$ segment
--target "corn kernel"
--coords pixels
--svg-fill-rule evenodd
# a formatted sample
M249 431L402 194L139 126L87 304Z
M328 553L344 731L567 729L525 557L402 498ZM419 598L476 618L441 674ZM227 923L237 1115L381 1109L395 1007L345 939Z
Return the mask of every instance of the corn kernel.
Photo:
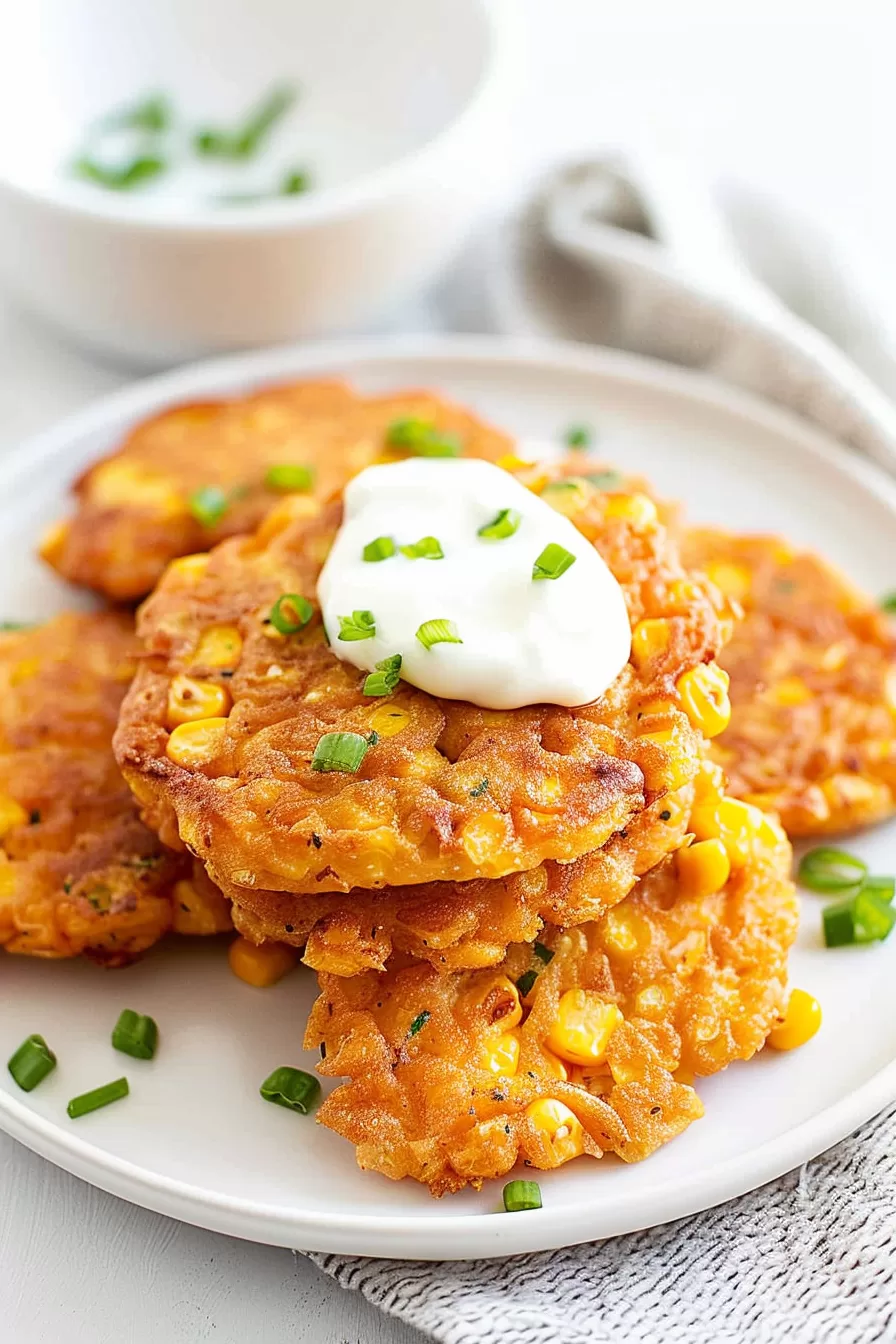
M698 842L678 851L677 868L682 895L699 898L714 894L724 887L730 875L731 866L725 846L719 837Z
M578 1118L562 1101L551 1098L541 1098L527 1105L525 1113L546 1144L549 1152L550 1166L558 1166L582 1154L584 1150L584 1130Z
M166 572L190 583L197 581L204 575L209 563L209 557L207 553L197 553L177 558L170 563Z
M232 927L229 903L220 891L209 883L208 890L201 890L191 881L183 879L176 881L173 890L172 928L175 933L192 936L207 936L226 931Z
M731 704L728 696L729 676L717 663L711 662L689 670L678 678L676 687L684 708L693 727L710 738L718 735L727 727L731 716Z
M227 719L222 717L214 717L206 719L180 724L170 734L166 749L168 757L176 764L186 769L193 769L208 763L218 755L223 745L227 728Z
M59 561L70 532L70 522L66 520L61 520L49 526L44 532L39 543L39 555L51 565Z
M94 469L89 478L88 489L90 501L109 508L135 505L147 508L162 516L173 516L187 511L185 501L168 478L155 474L141 465L121 459L113 459Z
M10 683L12 687L18 686L34 678L41 671L41 659L35 655L19 660L13 667L10 674Z
M507 821L504 815L496 812L487 812L475 816L465 824L460 833L461 843L466 854L471 861L481 867L490 859L496 858L504 848L507 836Z
M682 579L675 579L668 585L667 596L671 605L681 608L684 614L695 604L705 600L706 595L704 589L692 580Z
M690 828L699 840L720 839L726 851L732 868L742 867L747 861L754 846L767 850L775 848L784 838L780 827L769 816L753 805L725 796L717 804L705 803L696 805L690 817Z
M518 1025L521 1020L523 1011L517 986L507 976L497 975L484 986L476 986L466 997L473 1010L484 1016L488 1025L498 1027L505 1032Z
M784 678L767 689L763 698L769 703L783 707L792 707L808 702L812 697L812 692L801 678L795 676Z
M218 669L234 669L238 664L242 653L243 641L240 631L235 625L226 624L207 628L200 636L192 661L194 665Z
M280 943L270 942L257 945L242 937L237 937L230 945L228 959L231 970L238 978L255 987L263 988L273 985L295 967L300 956L296 949Z
M611 1036L623 1019L622 1014L617 1006L604 1000L595 992L582 989L565 991L559 1002L556 1016L549 1033L547 1043L554 1054L569 1062L579 1064L595 1064L602 1061Z
M29 813L20 804L10 797L0 795L0 840L4 839L9 832L15 828L26 824L29 820Z
M497 466L509 472L512 472L532 468L535 464L519 457L513 454L506 454L497 460Z
M790 994L783 1018L771 1031L767 1039L767 1044L777 1050L783 1051L795 1049L809 1041L819 1030L822 1020L822 1011L818 1000L804 990L794 989Z
M620 518L632 523L635 527L645 527L656 522L658 516L656 506L648 496L639 493L629 495L623 494L614 494L607 500L605 511L608 517Z
M674 791L684 786L691 777L690 755L682 747L678 729L673 728L640 734L641 740L650 741L663 749L667 756L666 767L668 778L667 788Z
M546 1071L549 1075L564 1081L568 1079L568 1071L564 1062L554 1054L542 1047L542 1054Z
M380 738L388 738L396 735L406 728L411 719L408 711L394 704L384 704L377 707L371 714L368 721L370 728L377 733Z
M640 943L631 919L624 909L620 910L609 910L603 921L603 940L617 952L626 953L635 951Z
M668 646L670 637L670 629L668 621L662 618L646 618L635 625L632 634L632 658L641 670L653 659L665 651Z
M705 571L708 578L728 597L743 601L748 597L752 586L752 576L748 567L740 563L724 561L714 561L706 564Z
M513 1077L517 1072L520 1050L519 1036L513 1031L502 1032L499 1036L483 1041L480 1056L481 1067L498 1076Z
M652 1013L666 1011L667 995L663 986L657 983L647 986L636 995L635 1004L637 1013L649 1017Z
M181 674L174 678L169 687L166 718L167 725L172 728L184 723L217 717L226 717L232 703L229 691L225 687L213 682L197 680Z
M694 797L695 803L704 803L710 801L717 803L724 795L725 783L724 774L717 764L704 760L700 765L694 780Z
M844 806L853 807L879 803L885 806L889 797L889 791L886 785L872 780L866 779L861 775L842 772L833 775L821 784L822 793L832 810L838 810Z

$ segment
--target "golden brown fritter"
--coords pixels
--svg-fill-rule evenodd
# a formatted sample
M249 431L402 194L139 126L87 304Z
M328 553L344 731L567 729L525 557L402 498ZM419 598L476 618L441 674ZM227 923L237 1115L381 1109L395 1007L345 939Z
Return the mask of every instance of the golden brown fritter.
M45 957L85 956L114 967L131 961L169 930L193 933L216 932L230 925L227 904L201 871L193 872L189 861L166 850L139 819L135 803L115 763L110 743L121 700L135 668L137 645L131 620L109 614L64 614L40 627L0 634L0 945L10 952Z
M139 629L148 653L124 705L116 742L117 757L151 824L168 844L184 843L205 862L212 879L237 901L240 888L308 893L499 877L533 868L547 859L570 860L598 849L654 801L685 784L696 770L702 738L680 706L680 676L711 662L726 633L718 590L688 575L647 497L604 493L585 483L573 520L598 548L624 589L634 631L632 660L602 698L577 710L541 705L510 711L487 711L462 702L437 699L406 684L374 703L362 693L364 674L336 657L326 644L318 609L301 634L282 637L267 621L271 606L283 594L315 595L317 577L341 518L338 502L323 507L316 518L292 519L282 507L252 537L229 540L207 557L177 562L141 611ZM310 761L321 735L335 730L377 735L357 774L316 773ZM210 664L207 649L224 641L231 650Z
M731 793L778 812L790 835L803 836L846 831L881 820L896 809L896 640L890 622L875 605L821 558L770 537L739 537L708 528L689 533L684 546L690 563L703 569L747 610L720 662L730 674L733 713L730 727L713 743L713 754L729 773Z
M673 856L644 877L627 899L599 921L566 931L547 929L540 944L513 947L500 968L440 977L429 965L398 960L383 973L372 972L350 979L324 975L304 1040L307 1048L322 1047L321 1073L348 1079L324 1101L317 1118L356 1146L359 1165L395 1179L412 1176L437 1195L508 1173L518 1161L545 1170L582 1154L616 1153L626 1161L642 1160L704 1113L691 1081L759 1051L784 1001L787 953L798 925L796 898L789 876L790 851L781 831L769 843L756 844L723 889L709 895L690 894L680 885Z
M72 518L53 527L44 539L40 554L66 579L99 591L115 601L135 601L153 589L171 559L206 550L224 538L253 530L279 498L278 491L264 484L268 468L286 465L310 466L314 474L312 495L324 500L343 487L351 475L383 456L394 458L396 453L386 448L385 435L392 422L412 417L458 437L465 454L496 460L511 450L511 440L465 411L426 392L411 391L387 396L362 398L341 382L325 381L270 388L232 401L177 406L137 426L115 452L90 467L75 483L76 511ZM211 486L227 497L221 518L204 526L190 511L192 493Z

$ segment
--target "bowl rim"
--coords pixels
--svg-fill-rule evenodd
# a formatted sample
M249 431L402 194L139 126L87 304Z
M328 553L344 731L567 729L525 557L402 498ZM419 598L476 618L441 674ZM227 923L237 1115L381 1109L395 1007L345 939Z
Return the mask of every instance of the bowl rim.
M483 21L483 67L476 84L452 119L420 146L382 166L343 183L301 195L233 206L225 212L207 208L180 210L154 216L140 209L140 198L96 191L96 198L69 185L62 174L49 185L32 187L21 183L0 171L0 191L19 198L32 206L54 210L82 221L111 224L146 233L240 235L277 233L327 220L343 218L374 206L408 186L416 175L423 175L430 162L453 149L480 121L493 117L508 100L518 51L519 19L512 0L469 0Z

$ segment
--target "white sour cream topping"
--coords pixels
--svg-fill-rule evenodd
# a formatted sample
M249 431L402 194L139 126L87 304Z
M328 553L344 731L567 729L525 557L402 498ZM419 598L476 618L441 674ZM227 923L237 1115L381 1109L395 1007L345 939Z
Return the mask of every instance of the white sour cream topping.
M344 519L318 582L318 596L331 646L339 658L370 672L378 661L400 653L402 679L435 696L466 700L484 708L507 709L542 703L576 707L598 698L612 683L630 658L630 626L622 590L602 558L570 521L498 467L479 459L413 459L366 468L345 488ZM577 557L560 578L532 581L533 563L551 542ZM356 611L369 611L375 620L376 637L348 642L339 639L340 619ZM453 622L462 644L437 643L428 649L415 637L420 626L436 618ZM476 534L506 508L522 515L517 530L509 537L489 541ZM443 559L407 558L397 549L426 537L437 538L445 555ZM393 538L397 553L376 563L362 559L363 548L379 537Z

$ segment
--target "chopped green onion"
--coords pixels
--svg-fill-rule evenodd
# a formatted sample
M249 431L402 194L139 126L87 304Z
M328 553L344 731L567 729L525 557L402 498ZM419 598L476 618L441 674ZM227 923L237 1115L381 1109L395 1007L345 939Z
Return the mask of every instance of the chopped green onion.
M301 594L282 594L271 608L268 619L277 631L285 636L297 633L307 626L314 614L314 605Z
M390 694L396 687L399 681L402 658L401 654L396 654L376 663L375 670L366 677L363 687L363 694L367 696L380 696Z
M883 611L891 614L896 612L896 589L883 595L879 601L879 605Z
M415 543L398 547L402 554L411 559L421 558L428 559L440 559L445 557L440 543L437 538L426 536Z
M264 485L269 489L280 492L286 492L307 491L312 489L314 482L314 473L311 467L301 464L281 464L272 466L268 470L264 479Z
M350 732L331 732L323 735L318 742L311 760L311 769L318 772L357 773L371 744L367 738L359 734Z
M386 443L388 447L403 448L418 456L433 457L456 457L462 452L462 446L459 439L454 434L439 432L433 423L416 417L405 417L392 422L386 432Z
M623 477L619 471L607 469L585 474L583 479L597 488L605 490L616 488L623 484Z
M33 623L28 622L10 621L0 621L0 632L13 632L33 628Z
M539 941L535 941L533 945L533 951L536 957L546 965L552 960L555 954L554 951Z
M503 1192L503 1200L505 1211L512 1212L538 1209L542 1207L541 1189L536 1181L514 1180L505 1185Z
M540 491L541 497L553 493L562 493L580 490L584 478L576 477L568 477L560 480L548 482Z
M896 924L896 912L888 901L863 887L854 896L827 906L822 913L824 938L827 948L855 944L865 944L886 939Z
M69 1101L67 1108L67 1113L72 1119L81 1117L91 1112L106 1106L129 1095L129 1088L127 1078L123 1077L114 1081L78 1096Z
M532 576L533 581L544 580L554 580L560 577L575 563L576 557L563 547L555 543L549 543L540 554L533 565Z
M567 446L574 449L584 449L590 446L593 440L593 430L587 424L574 424L567 429L564 436Z
M482 538L488 540L506 539L514 534L518 529L522 520L522 516L518 511L509 508L500 510L491 522L478 529L477 535Z
M148 97L143 101L134 105L113 111L102 118L100 124L101 130L138 130L154 133L162 133L168 129L172 120L172 111L169 101L164 95L157 94Z
M854 915L853 899L849 899L826 906L822 912L823 933L825 945L829 948L850 945L855 942Z
M430 1011L424 1009L412 1022L408 1030L408 1037L412 1038L423 1028L430 1019L431 1015Z
M14 1080L23 1091L30 1092L56 1067L57 1058L40 1034L29 1035L10 1058L7 1067Z
M896 879L892 876L867 876L864 880L860 889L864 893L869 893L888 904L892 902L896 889Z
M309 190L312 184L310 175L307 171L295 170L286 175L281 183L280 194L285 195L303 194Z
M194 519L205 527L213 527L224 517L230 506L230 495L219 486L209 485L193 491L189 498L189 509Z
M194 147L197 153L204 156L234 159L244 159L253 156L260 147L262 141L273 126L291 107L296 97L296 91L287 85L274 89L260 105L249 116L241 129L230 131L215 129L202 129L194 135Z
M430 649L435 645L441 643L462 644L463 640L459 636L456 625L451 621L444 619L433 619L422 623L416 632L416 638L426 649Z
M523 973L516 981L516 986L521 996L526 997L534 985L538 975L537 969L530 969Z
M810 890L823 893L845 892L860 885L867 875L867 867L862 860L844 851L828 846L821 846L811 850L802 857L798 868L797 879L800 884Z
M386 536L380 536L363 547L362 558L364 562L379 562L396 554L396 547L393 538Z
M354 610L350 617L339 616L340 632L337 639L347 642L354 642L374 638L376 633L375 618L370 610Z
M132 190L165 172L167 166L164 160L153 154L140 154L127 162L115 166L102 163L86 155L80 157L72 164L72 171L75 175L93 183L111 190L122 191Z
M142 1015L127 1009L122 1011L112 1033L112 1044L114 1048L135 1058L147 1060L154 1057L158 1042L158 1027L153 1018L147 1015Z
M273 1071L260 1087L260 1095L270 1102L307 1115L318 1102L321 1094L321 1085L318 1079L305 1071L288 1066L281 1066Z
M488 778L483 778L473 789L469 791L469 796L472 798L477 798L483 795L488 790L489 784Z

